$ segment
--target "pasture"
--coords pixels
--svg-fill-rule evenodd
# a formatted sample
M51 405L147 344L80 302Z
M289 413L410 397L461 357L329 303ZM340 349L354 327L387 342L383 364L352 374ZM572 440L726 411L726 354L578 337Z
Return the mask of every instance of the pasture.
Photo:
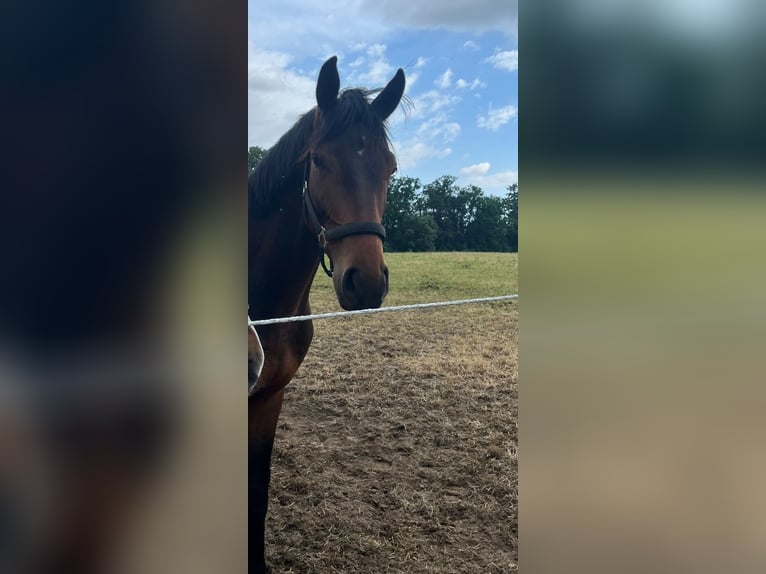
M307 358L287 390L273 454L270 506L267 522L267 560L274 574L383 573L504 573L517 571L517 334L518 302L512 301L314 321L314 341ZM387 253L391 279L387 306L518 293L517 254L503 253ZM330 282L320 270L311 292L312 313L335 311L339 308Z

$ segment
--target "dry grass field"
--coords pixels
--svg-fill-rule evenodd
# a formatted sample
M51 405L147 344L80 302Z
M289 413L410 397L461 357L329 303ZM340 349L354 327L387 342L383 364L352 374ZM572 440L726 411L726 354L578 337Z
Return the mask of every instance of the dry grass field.
M504 573L517 571L517 301L512 301L314 321L315 338L309 355L287 390L273 457L270 511L267 528L267 559L274 574L385 573ZM386 257L391 273L391 289L386 306L517 293L517 254L457 253L393 254ZM312 312L339 310L330 282L320 271L312 293Z

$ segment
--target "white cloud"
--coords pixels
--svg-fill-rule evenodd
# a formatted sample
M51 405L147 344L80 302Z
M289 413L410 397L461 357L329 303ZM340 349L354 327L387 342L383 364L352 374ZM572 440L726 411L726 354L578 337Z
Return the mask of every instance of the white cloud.
M460 101L460 97L443 93L435 90L430 90L420 94L412 99L413 107L410 114L410 119L416 119L426 117L439 111L449 109Z
M461 127L458 123L449 121L448 115L441 113L421 123L416 132L418 136L430 140L439 140L444 143L448 143L454 141L460 133Z
M399 121L392 122L401 128L399 132L400 136L393 144L399 165L402 170L414 169L421 161L428 159L444 159L452 153L452 148L448 146L457 139L461 132L461 125L452 119L453 105L460 99L432 90L418 96L415 100L417 114L411 114L409 119L415 120L415 126L402 126Z
M451 84L451 81L453 74L452 70L448 68L448 69L434 81L434 84L443 89L449 88Z
M417 61L414 66L416 68L422 68L427 63L427 59L422 57L423 56L419 56Z
M496 131L503 125L507 123L511 120L517 117L517 110L515 106L511 105L508 105L501 108L494 108L490 107L486 116L478 115L477 122L477 126L492 131Z
M435 90L429 90L413 98L411 110L407 117L407 124L414 121L414 126L404 124L403 114L396 114L389 125L396 126L400 136L394 145L400 167L404 170L416 167L421 160L433 158L443 159L452 153L452 149L446 146L457 139L461 132L461 125L452 119L453 107L461 98Z
M249 45L248 64L248 146L256 145L267 148L272 146L294 123L304 113L314 107L315 79L301 75L287 68L291 61L290 56L282 53L255 49Z
M463 44L463 48L468 50L475 51L479 50L479 45L475 42L471 40L468 40Z
M353 52L363 50L371 44L382 41L388 33L390 26L371 15L361 12L343 0L327 0L311 3L304 0L248 0L248 35L259 47L269 50L287 52L299 58L316 58L320 63L327 57L348 48ZM331 47L333 51L326 54L325 46ZM349 26L348 22L353 22L354 26Z
M456 81L455 86L459 89L465 89L474 90L479 87L485 88L488 85L485 83L480 81L479 78L475 78L470 84L464 78L460 78Z
M509 170L493 173L489 173L491 166L489 162L483 162L465 167L459 170L461 185L475 185L479 187L488 194L497 195L503 195L506 191L507 186L518 182L518 172Z
M444 124L434 131L434 137L440 137L446 142L451 142L455 140L461 132L461 127L459 123L453 122L449 122Z
M388 83L394 75L395 69L388 61L385 54L387 46L383 44L375 44L366 47L366 51L367 57L360 56L348 65L353 70L346 78L342 78L342 86L374 88L382 87Z
M511 72L518 70L518 50L508 50L506 51L497 51L491 56L485 59L484 61L492 64L496 68L505 70Z
M518 0L471 0L443 2L415 2L411 0L388 0L384 2L377 0L361 0L358 4L359 13L379 14L384 17L384 21L400 23L411 26L431 28L443 28L476 32L496 30L515 36L518 28Z
M408 94L409 90L414 86L420 75L418 72L409 71L405 73L405 94Z
M462 173L461 169L460 185L475 185L481 188L486 193L490 195L505 195L507 186L518 182L518 171L507 170L494 173ZM490 164L476 164L481 166ZM477 166L468 166L472 168Z
M368 47L366 51L368 55L373 58L381 58L384 54L386 50L387 46L383 44L375 44Z
M380 59L369 63L367 71L352 77L356 85L371 88L382 87L390 81L394 74L395 68L384 59Z
M426 3L409 0L358 0L351 2L344 0L327 0L311 3L304 0L248 0L248 35L263 49L286 52L300 58L314 58L320 60L338 52L341 45L352 52L360 52L376 42L383 42L390 38L392 28L408 31L445 29L465 31L472 34L496 30L515 38L517 34L518 0L477 0L454 2ZM326 53L325 46L333 49L333 53ZM322 47L318 54L317 46Z
M400 169L405 170L415 167L421 159L436 158L443 159L452 153L451 148L447 147L443 148L439 148L429 145L423 141L413 140L409 140L406 142L394 142L393 145L397 160Z
M460 169L459 171L460 175L470 177L482 176L486 174L489 170L491 166L489 162L481 162L481 163L468 166Z

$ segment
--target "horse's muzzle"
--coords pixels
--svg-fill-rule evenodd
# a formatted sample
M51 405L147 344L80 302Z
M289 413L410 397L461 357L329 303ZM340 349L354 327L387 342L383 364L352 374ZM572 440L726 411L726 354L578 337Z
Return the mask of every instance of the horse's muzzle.
M382 264L379 272L375 273L355 267L349 267L343 272L338 293L339 303L345 310L356 310L380 307L388 292L389 272L387 265Z

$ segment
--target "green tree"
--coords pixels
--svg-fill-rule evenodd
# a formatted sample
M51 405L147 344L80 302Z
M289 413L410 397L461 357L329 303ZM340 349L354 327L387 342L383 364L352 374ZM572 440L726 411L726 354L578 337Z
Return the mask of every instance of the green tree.
M436 224L430 215L421 215L409 213L404 215L399 234L399 246L398 251L413 251L417 252L434 251L436 247L436 240L438 233L438 229Z
M469 185L458 190L454 201L454 206L456 213L457 232L462 238L462 242L467 249L467 229L474 221L485 199L483 193L482 189L474 185Z
M504 202L503 198L491 196L483 196L478 199L474 216L472 220L468 225L466 231L466 245L468 250L475 251L488 251L497 252L510 250L510 246L507 240L507 229L503 220L504 210Z
M450 175L443 175L424 187L420 205L420 212L427 215L431 215L437 226L438 232L436 240L436 251L459 251L465 249L464 236L462 232L465 215L462 203L463 198L459 196L460 190L455 184L457 178Z
M403 239L403 234L406 228L407 219L413 212L413 206L420 188L420 182L417 178L405 177L392 177L388 186L386 205L383 220L383 224L387 230L386 249L393 251L410 251Z
M436 237L438 232L436 225L431 216L417 213L415 206L418 200L421 185L419 179L404 176L392 178L389 183L386 210L383 219L383 223L387 230L386 249L390 251L429 251L434 250Z
M258 146L251 146L248 151L248 174L254 169L258 162L262 159L266 152L266 150Z
M503 219L506 231L506 238L510 251L514 252L518 252L518 183L507 186L508 193L503 200Z

